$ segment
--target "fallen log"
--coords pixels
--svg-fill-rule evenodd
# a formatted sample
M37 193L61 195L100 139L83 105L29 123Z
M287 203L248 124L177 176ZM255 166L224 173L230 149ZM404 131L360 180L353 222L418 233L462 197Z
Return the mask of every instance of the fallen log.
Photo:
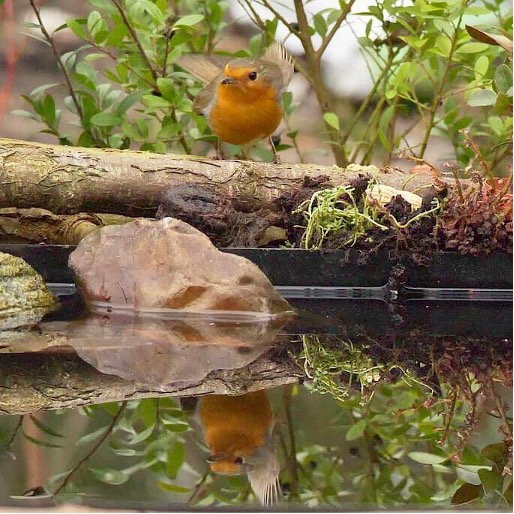
M174 187L194 184L210 186L217 193L244 204L258 207L301 185L305 179L314 180L322 176L333 185L346 184L363 174L379 177L382 183L400 189L415 191L431 186L432 177L425 175L408 175L396 169L384 171L372 166L349 165L346 169L335 166L321 166L310 164L275 164L240 160L218 161L198 156L159 154L137 151L59 146L0 138L0 207L32 208L36 207L49 210L56 214L73 214L84 212L125 214L131 216L154 216L164 194Z

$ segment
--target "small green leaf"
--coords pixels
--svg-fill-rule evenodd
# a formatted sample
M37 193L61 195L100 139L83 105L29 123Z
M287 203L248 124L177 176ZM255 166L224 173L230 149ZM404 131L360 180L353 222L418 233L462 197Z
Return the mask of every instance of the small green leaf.
M482 89L478 90L475 90L469 97L467 101L468 105L473 107L490 106L494 105L496 101L497 94L493 91L489 89Z
M325 122L325 123L335 130L340 130L340 124L339 119L336 114L335 114L331 112L326 112L323 117Z
M102 427L90 433L86 434L78 439L74 444L78 447L84 446L97 439L102 435L104 435L108 429L107 427Z
M485 75L486 75L489 68L489 57L485 55L481 55L476 61L474 67L475 77L478 81L479 80L483 79Z
M62 445L50 443L45 441L40 440L29 435L27 435L23 430L23 435L26 439L35 444L39 446L42 446L52 448L62 448Z
M174 27L185 27L195 25L199 23L204 20L204 15L198 14L190 14L185 16L184 16L178 20L174 23Z
M470 42L469 43L465 43L457 49L457 52L463 54L470 54L479 53L484 51L488 49L488 45L482 43Z
M313 20L314 28L317 34L324 38L327 32L327 24L325 19L322 13L318 13L313 16Z
M361 419L356 423L350 427L350 428L347 432L345 437L346 441L352 441L357 439L361 437L363 434L366 428L367 423L365 419Z
M151 109L155 109L168 108L171 106L170 102L165 99L161 97L156 96L147 94L143 96L143 101L146 107Z
M42 431L51 436L56 437L64 437L63 435L55 431L49 427L36 417L34 415L30 414L30 418L33 423Z
M153 424L149 426L149 427L142 431L138 433L130 440L128 444L133 445L137 444L147 439L152 433L154 429L155 425L156 424Z
M122 124L122 118L116 114L111 112L102 112L96 114L92 116L90 120L91 124L102 127L111 127Z
M188 488L160 481L161 482L158 482L159 487L166 491L178 493L186 493L190 492L190 489Z
M130 476L122 471L107 468L107 469L88 468L91 472L96 478L102 482L112 485L121 485L129 480Z
M513 83L512 71L506 64L502 64L496 68L494 80L495 85L498 92L506 93L512 87Z
M440 464L448 460L448 457L433 454L424 452L413 451L408 453L408 457L412 460L419 463L424 464Z
M184 448L184 444L181 442L176 442L174 445L172 450L167 454L166 471L168 478L175 479L177 474L181 467L184 461L184 454L185 456Z
M483 469L478 470L478 475L480 479L481 484L483 487L485 492L488 493L495 491L498 491L503 483L503 478L500 474L490 470Z
M73 20L69 20L67 21L67 25L74 34L76 35L81 39L86 39L86 35L84 30L84 26L88 24L86 19L75 19Z
M163 98L171 102L174 100L175 88L174 81L169 78L157 78L157 85L161 93Z

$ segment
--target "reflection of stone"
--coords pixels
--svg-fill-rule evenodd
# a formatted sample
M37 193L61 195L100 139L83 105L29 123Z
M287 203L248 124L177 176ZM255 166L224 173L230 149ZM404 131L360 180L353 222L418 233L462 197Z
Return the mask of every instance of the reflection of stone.
M59 308L59 303L49 291L40 275L22 259L5 253L0 253L0 330L4 330L23 327L29 327L39 322L44 315Z
M257 266L244 258L218 251L206 236L186 223L172 218L165 218L159 221L139 220L124 225L104 227L84 238L70 257L70 265L74 271L87 302L104 302L113 307L129 306L135 309L160 308L181 309L191 311L218 310L276 313L293 310L290 306L273 288L270 282Z
M282 324L265 322L215 323L211 319L167 320L144 316L111 314L104 316L92 315L83 319L65 323L59 322L45 324L45 330L60 330L80 357L103 373L116 375L138 384L158 389L177 383L188 384L201 381L212 371L217 370L243 368L255 360L266 351L273 342Z

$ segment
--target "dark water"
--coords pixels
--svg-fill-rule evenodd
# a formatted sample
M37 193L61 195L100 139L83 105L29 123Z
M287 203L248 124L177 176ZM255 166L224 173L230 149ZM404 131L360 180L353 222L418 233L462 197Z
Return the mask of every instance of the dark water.
M104 312L100 317L82 316L76 298L69 297L64 312L42 324L29 349L6 345L0 358L0 407L6 415L0 416L0 504L36 507L71 502L103 507L184 510L215 506L260 509L259 492L279 479L281 494L269 509L301 509L452 508L463 503L474 509L512 510L512 375L511 304L499 302L455 302L415 301L398 304L370 300L348 301L296 299L293 304L303 312L296 319L270 323L265 320L204 318L168 319L162 316L129 316ZM45 346L46 334L66 333L66 340ZM212 471L240 465L241 475L224 475ZM218 465L205 462L214 452Z

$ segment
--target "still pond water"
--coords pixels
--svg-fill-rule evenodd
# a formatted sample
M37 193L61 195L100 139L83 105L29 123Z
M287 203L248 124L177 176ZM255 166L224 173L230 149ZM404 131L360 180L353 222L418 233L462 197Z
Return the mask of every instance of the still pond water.
M120 314L63 321L67 311L41 325L41 337L59 330L68 333L66 347L55 343L33 354L21 349L3 354L1 410L22 415L0 415L0 505L35 507L71 502L111 508L180 510L219 506L313 509L438 508L467 504L475 509L512 509L512 373L511 306L500 302L407 302L400 306L378 301L327 301L295 300L295 306L304 310L299 317L282 325L242 320L128 318Z

